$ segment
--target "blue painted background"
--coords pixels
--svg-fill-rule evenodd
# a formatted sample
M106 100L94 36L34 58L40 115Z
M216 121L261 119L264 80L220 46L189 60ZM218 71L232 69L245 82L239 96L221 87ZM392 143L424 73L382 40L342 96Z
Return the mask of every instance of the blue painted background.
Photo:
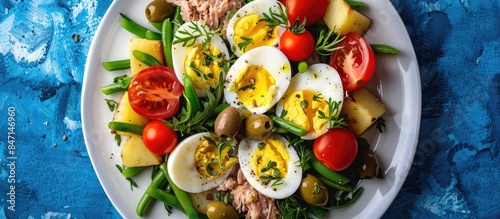
M5 12L0 13L0 150L0 218L121 218L104 193L93 170L85 147L81 130L80 107L80 93L86 57L92 37L99 22L112 1L85 0L81 1L43 0L0 0ZM438 0L391 0L400 14L407 27L416 51L421 72L423 101L422 118L419 143L411 171L400 193L383 218L500 218L500 191L499 187L500 171L499 141L500 123L500 1ZM15 107L15 160L8 154L8 107ZM10 173L8 162L16 162L15 170L16 190L16 212L8 210L9 177Z

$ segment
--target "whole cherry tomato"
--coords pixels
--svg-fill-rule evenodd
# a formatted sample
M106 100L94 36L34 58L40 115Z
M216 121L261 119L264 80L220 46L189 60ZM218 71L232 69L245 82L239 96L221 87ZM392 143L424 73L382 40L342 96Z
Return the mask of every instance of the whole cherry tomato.
M169 153L173 151L177 145L177 140L178 140L176 132L174 131L160 120L152 120L146 125L143 131L142 137L145 144L148 149L152 152L159 155L164 155Z
M172 68L164 66L151 66L141 71L134 76L130 83L128 90L128 94L131 107L135 112L144 117L150 119L164 119L172 117L178 110L180 106L179 99L183 92L183 87L177 78Z
M347 168L352 164L356 157L358 150L358 143L355 135L350 131L346 129L342 128L333 128L328 131L324 134L315 139L313 143L313 153L315 157L329 168L335 171L339 171L343 170Z
M288 7L288 21L292 24L298 19L301 21L298 23L302 23L305 18L306 22L305 26L307 26L314 23L320 19L325 15L327 7L329 3L329 0L279 0L282 4Z
M280 50L286 55L289 60L297 62L302 61L306 59L313 53L315 46L315 41L313 35L309 31L305 30L301 33L295 33L291 30L286 29L281 37L280 42Z
M346 34L344 39L336 45L342 48L333 52L328 65L330 65L337 70L342 80L344 90L349 91L347 92L353 91L366 85L371 79L374 74L376 64L374 52L371 47L361 36L354 32L351 32Z

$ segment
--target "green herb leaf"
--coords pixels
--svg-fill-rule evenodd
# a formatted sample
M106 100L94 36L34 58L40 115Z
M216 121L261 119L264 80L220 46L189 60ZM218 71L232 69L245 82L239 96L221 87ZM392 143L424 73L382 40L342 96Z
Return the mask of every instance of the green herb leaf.
M118 146L122 145L121 144L121 139L122 141L121 136L122 135L116 134L115 135L114 139Z
M265 142L259 142L257 146L257 147L259 150L263 150L263 149L265 146L266 145Z
M115 108L118 104L115 100L107 99L105 99L107 105L111 112L112 112L116 109Z
M238 46L241 51L245 52L248 45L250 45L253 41L253 39L252 38L242 37L240 38L244 41L240 43L239 42Z
M333 53L331 52L344 48L342 47L338 47L337 44L341 42L345 37L346 36L340 37L341 34L338 35L337 34L333 40L332 37L334 35L334 29L332 29L325 33L326 32L325 30L321 30L318 38L316 42L315 51L322 56L329 56Z

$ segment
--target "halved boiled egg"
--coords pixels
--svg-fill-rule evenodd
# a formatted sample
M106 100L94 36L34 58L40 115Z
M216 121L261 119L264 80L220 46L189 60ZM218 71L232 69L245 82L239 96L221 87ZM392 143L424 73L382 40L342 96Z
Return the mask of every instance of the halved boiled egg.
M211 29L205 24L201 22L187 22L180 26L174 36L174 40L175 44L172 45L172 55L173 67L178 79L182 83L186 74L192 79L198 96L205 96L208 88L215 88L219 81L219 77L225 77L223 65L223 61L229 59L229 55L228 50L222 38L215 31Z
M191 136L179 143L169 156L167 163L168 170L173 183L183 190L192 193L199 193L214 188L223 183L231 171L234 165L238 163L238 159L234 156L231 155L232 147L225 147L222 151L220 157L217 148L209 139L213 139L209 132L199 133Z
M271 11L278 14L282 11L286 13L285 7L279 2L275 0L256 0L251 2L250 2L238 10L229 21L226 31L226 36L232 50L238 57L247 52L259 46L276 46L279 42L279 38L285 30L285 28L280 26L270 27L268 22L260 20L264 17L264 13L269 15Z
M240 161L240 167L246 179L250 184L254 188L260 193L268 197L275 199L283 199L293 194L298 188L300 184L302 176L302 168L300 165L300 160L296 152L293 147L289 146L289 143L282 135L274 134L265 140L258 141L247 139L243 139L238 146L238 157Z
M307 130L307 134L301 138L305 139L314 139L326 132L330 126L328 118L332 116L337 116L342 106L344 96L344 92L341 79L337 71L332 67L323 63L320 63L309 66L305 72L297 74L292 78L288 89L276 106L276 115L281 116L285 119L301 126ZM330 107L328 103L329 99L331 103L335 102L339 103L338 110L334 112L337 115L330 115Z
M244 107L253 113L260 114L264 113L277 103L280 98L286 91L290 83L291 73L290 63L284 54L278 48L267 46L263 46L254 49L246 53L237 59L228 72L225 82L224 91L225 100L232 106L236 108Z

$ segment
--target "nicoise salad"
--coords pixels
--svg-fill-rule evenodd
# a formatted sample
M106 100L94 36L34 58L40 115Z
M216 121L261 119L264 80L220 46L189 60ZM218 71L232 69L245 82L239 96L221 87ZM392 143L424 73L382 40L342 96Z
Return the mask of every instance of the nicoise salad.
M375 72L375 54L398 54L398 50L388 45L370 44L363 39L364 33L369 30L372 20L362 13L369 6L360 1L328 0L256 0L252 1L234 0L155 0L146 5L145 16L152 25L150 29L141 26L125 14L121 14L121 26L131 33L128 59L107 61L102 64L107 71L127 72L117 76L100 90L106 95L119 93L122 97L116 100L107 95L105 99L114 115L108 125L121 151L121 163L116 167L134 187L134 176L144 170L152 171L152 179L141 199L137 201L137 216L146 216L152 201L164 202L166 217L173 211L179 211L191 218L307 218L311 215L321 218L337 208L348 206L362 196L363 188L358 185L360 180L381 180L383 173L376 156L368 141L360 136L368 129L378 129L383 135L385 106L367 86Z

